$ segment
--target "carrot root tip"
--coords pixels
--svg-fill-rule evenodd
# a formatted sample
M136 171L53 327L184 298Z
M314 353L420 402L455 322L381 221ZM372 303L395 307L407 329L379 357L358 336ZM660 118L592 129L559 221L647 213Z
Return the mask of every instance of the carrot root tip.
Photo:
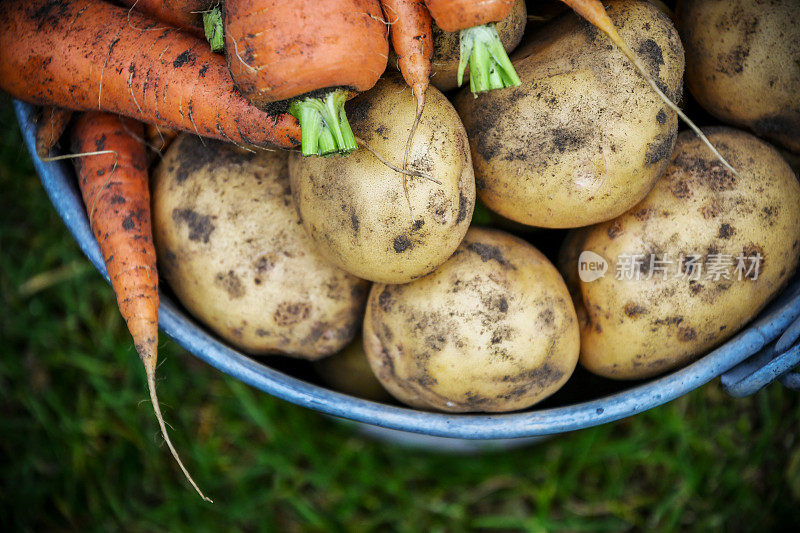
M155 371L155 357L142 355L142 359L146 370L147 384L151 400L152 406L165 442L171 454L186 478L190 484L205 502L213 503L213 501L202 492L184 465L169 437L156 392Z
M698 137L721 163L736 176L739 177L739 173L722 155L701 130L679 107L670 97L665 94L655 81L653 77L647 70L643 63L617 31L610 19L606 16L607 23L599 27L631 63L652 89L667 106L678 115L681 120L689 126Z
M222 12L218 6L208 11L203 12L203 23L205 36L209 43L212 51L216 52L220 52L224 50L224 30Z
M344 107L347 97L347 92L340 90L336 90L321 98L308 98L296 101L291 104L289 111L300 122L301 132L301 151L303 156L320 155L327 155L335 153L346 154L356 149L357 145L354 135L348 121Z
M521 82L500 40L494 24L487 24L466 29L460 32L460 58L457 79L459 87L463 82L463 75L468 64L470 71L470 88L473 93L483 92L496 89L519 86Z

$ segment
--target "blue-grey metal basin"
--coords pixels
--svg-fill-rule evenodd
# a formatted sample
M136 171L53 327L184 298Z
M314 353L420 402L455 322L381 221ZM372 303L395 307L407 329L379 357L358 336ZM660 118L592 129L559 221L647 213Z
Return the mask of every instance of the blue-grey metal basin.
M192 354L225 373L278 398L331 415L385 428L435 436L468 439L504 439L550 435L586 428L627 417L668 402L714 379L739 364L777 338L800 314L800 278L795 277L780 296L749 326L720 347L685 368L651 380L628 385L619 392L576 403L498 415L458 415L427 412L369 401L342 394L276 370L228 346L207 331L167 295L161 295L160 326L173 339ZM44 163L36 155L34 147L33 107L16 101L15 108L24 139L42 183L54 206L86 256L103 275L107 276L97 244L91 232L70 164L63 162Z

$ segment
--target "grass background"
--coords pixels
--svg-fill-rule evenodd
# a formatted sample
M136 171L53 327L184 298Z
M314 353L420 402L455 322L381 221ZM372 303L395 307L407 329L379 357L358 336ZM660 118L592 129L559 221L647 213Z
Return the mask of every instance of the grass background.
M204 504L187 485L160 440L146 393L143 371L117 310L111 290L83 257L46 198L23 147L8 99L0 97L0 396L0 526L5 530L159 530L370 531L562 530L699 529L723 527L732 530L774 529L799 521L800 492L800 396L774 385L750 399L732 400L713 383L663 407L617 423L578 432L522 449L474 456L450 456L401 448L368 440L340 423L272 398L204 365L166 338L162 341L159 391L178 449L200 485L217 503Z

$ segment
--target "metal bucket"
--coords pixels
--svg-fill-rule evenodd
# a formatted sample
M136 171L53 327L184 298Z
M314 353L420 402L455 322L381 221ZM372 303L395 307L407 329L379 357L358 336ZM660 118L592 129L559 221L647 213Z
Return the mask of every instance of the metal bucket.
M469 452L473 447L450 439L492 440L494 446L511 446L546 436L587 428L628 417L670 401L723 375L722 385L735 397L751 394L777 378L789 388L800 388L800 376L791 370L800 363L800 345L795 345L800 332L800 277L795 276L782 293L756 320L723 345L686 367L654 379L638 382L611 382L585 375L574 378L555 396L527 411L504 414L450 414L420 411L399 406L372 402L343 394L275 369L229 347L201 326L167 295L161 295L160 327L188 351L217 369L278 398L331 415L371 426L367 433L394 441L416 442L412 436L397 431L425 435L424 444ZM70 163L44 163L35 155L33 107L14 101L15 109L24 139L42 183L55 208L89 260L107 278L99 249L91 232ZM520 439L502 444L497 439ZM449 439L437 440L427 437L445 437Z

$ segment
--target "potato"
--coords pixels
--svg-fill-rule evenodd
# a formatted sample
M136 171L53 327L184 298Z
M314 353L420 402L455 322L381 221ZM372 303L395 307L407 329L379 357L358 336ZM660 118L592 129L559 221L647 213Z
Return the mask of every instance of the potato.
M527 234L541 233L547 230L531 226L527 226L506 218L490 210L484 205L480 201L476 201L472 219L471 226L488 227L503 230L519 236Z
M152 186L153 226L161 274L187 309L232 345L254 354L280 353L310 359L330 355L345 346L355 335L362 315L368 284L332 265L317 253L313 242L303 229L291 200L288 176L288 155L284 152L244 153L229 145L184 134L172 143L154 174Z
M321 252L333 262L358 277L388 283L404 283L427 274L445 261L457 247L467 230L473 211L475 199L474 176L465 132L453 107L436 88L428 88L425 110L415 135L407 168L424 172L439 183L420 177L408 177L389 168L364 147L344 157L304 157L294 153L290 159L290 174L293 196L304 225ZM375 88L361 95L348 104L348 115L355 134L363 139L378 153L398 167L402 167L406 143L416 112L412 96L399 76L394 75L379 81ZM406 181L414 216L413 221L403 190L404 177Z
M654 5L665 15L670 18L673 22L675 21L674 14L673 10L661 0L646 0Z
M581 363L592 372L609 378L630 379L649 377L680 366L723 342L755 316L788 280L796 268L800 251L800 187L790 168L775 149L750 134L728 128L706 128L709 139L740 174L739 178L725 168L692 132L680 133L670 166L649 195L631 211L611 221L573 232L563 245L560 266L575 296L581 327ZM582 270L578 273L578 257L583 252ZM601 264L608 266L604 276L594 280L602 271Z
M374 284L370 293L364 324L364 345L369 362L378 379L394 397L414 407L454 412L482 411L499 412L526 408L554 393L568 380L577 363L579 348L579 330L574 308L562 278L546 257L525 241L496 230L471 228L453 256L432 274L407 285Z
M336 390L350 395L380 402L388 401L391 397L376 378L371 369L364 350L362 337L358 336L341 352L315 362L314 367L323 380Z
M677 117L605 35L572 14L559 19L538 33L515 54L514 65L523 83L519 87L488 93L477 98L463 90L454 101L470 139L479 198L493 211L523 224L553 228L579 227L607 220L626 212L646 195L667 166L677 131ZM611 2L607 10L624 38L641 57L658 84L674 101L679 99L684 56L677 33L668 18L649 2L627 0Z
M445 32L433 22L433 56L431 62L431 70L430 83L442 91L448 91L457 87L457 76L460 57L460 32ZM508 16L504 19L496 23L495 27L501 42L507 53L511 53L519 44L525 31L527 20L527 12L524 0L517 0ZM464 85L468 87L469 73L470 68L466 67L463 79ZM396 59L389 64L396 65Z
M705 109L722 121L750 129L758 134L800 154L800 2L792 0L694 0L679 3L677 13L678 26L686 51L686 80L689 91Z

